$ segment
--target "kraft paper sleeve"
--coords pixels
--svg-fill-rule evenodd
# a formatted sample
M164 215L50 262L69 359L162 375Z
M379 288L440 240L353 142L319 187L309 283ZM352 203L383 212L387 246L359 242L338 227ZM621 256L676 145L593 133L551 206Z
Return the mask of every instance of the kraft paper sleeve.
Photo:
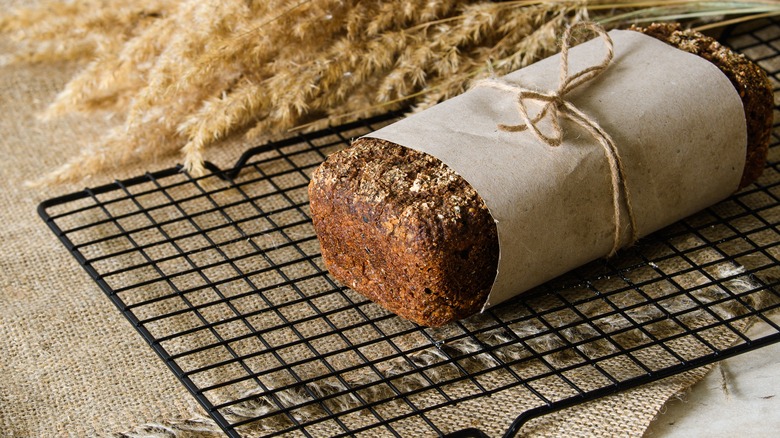
M542 143L529 132L504 132L496 124L519 124L514 95L488 87L476 87L461 95L368 135L433 155L455 170L479 192L497 224L500 248L498 272L484 308L495 305L574 268L610 253L614 231L611 176L604 150L590 134L569 120L561 120L565 142L556 148ZM745 162L746 129L741 100L728 79L712 63L635 31L610 31L616 53L611 65L599 76L564 97L612 135L621 159L640 238L725 198L737 189ZM503 77L506 81L541 91L555 90L558 86L559 54ZM569 50L569 71L573 73L600 61L605 51L600 40L592 40ZM630 236L626 223L621 223L621 244L629 244Z

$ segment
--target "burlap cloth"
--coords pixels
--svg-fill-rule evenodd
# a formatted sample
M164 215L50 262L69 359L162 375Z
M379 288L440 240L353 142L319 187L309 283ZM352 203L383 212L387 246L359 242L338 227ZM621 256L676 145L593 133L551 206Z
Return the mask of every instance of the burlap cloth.
M59 63L55 65L0 67L0 144L2 184L0 203L0 352L0 435L15 437L108 436L126 433L161 436L213 436L214 427L206 419L188 423L184 420L205 418L196 402L64 248L35 212L38 203L46 198L91 186L175 164L178 156L94 177L86 183L47 189L27 188L25 182L56 166L116 121L97 115L72 117L45 123L35 117L73 75L77 66ZM641 436L664 403L702 377L707 369L696 370L535 420L523 428L521 433L530 436ZM434 415L452 418L453 429L476 426L497 437L515 416L513 392L509 391L459 404ZM209 159L219 164L230 164L247 145L238 140L210 153Z

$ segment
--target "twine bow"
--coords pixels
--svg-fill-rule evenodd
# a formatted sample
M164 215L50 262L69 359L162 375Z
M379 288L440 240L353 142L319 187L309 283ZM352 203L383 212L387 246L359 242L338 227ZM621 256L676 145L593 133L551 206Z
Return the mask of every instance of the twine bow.
M496 78L479 81L475 86L486 86L515 94L518 111L523 123L516 125L499 124L497 128L509 132L517 132L529 129L539 141L552 147L559 146L563 139L563 131L560 124L560 118L565 117L579 125L591 134L604 149L611 173L613 216L614 225L613 246L608 256L613 256L620 246L620 229L622 217L620 201L622 192L624 198L631 232L631 243L637 239L636 225L630 198L625 181L624 169L616 146L610 135L595 121L569 102L564 99L569 92L595 78L607 69L614 56L612 40L603 27L591 22L580 22L566 29L562 39L562 46L560 56L560 72L558 89L551 92L540 92ZM568 73L568 56L573 30L582 27L592 31L602 38L607 53L600 63L586 68L572 75ZM528 100L545 103L538 114L532 118L529 114L526 104ZM548 115L552 131L550 136L544 134L536 125Z

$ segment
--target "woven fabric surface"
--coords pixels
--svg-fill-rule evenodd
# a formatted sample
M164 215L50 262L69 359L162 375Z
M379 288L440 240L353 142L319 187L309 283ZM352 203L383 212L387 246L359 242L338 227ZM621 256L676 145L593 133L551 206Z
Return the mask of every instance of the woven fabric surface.
M177 156L96 176L81 184L42 189L28 187L24 184L63 162L114 122L102 115L75 116L45 123L36 116L79 68L71 64L41 65L0 67L0 173L3 177L0 189L0 330L0 374L0 434L13 437L106 436L135 432L142 436L156 433L169 436L214 436L214 428L207 420L188 424L186 420L204 418L195 401L62 246L36 213L37 204L45 199L82 188L168 166L177 161ZM666 401L702 377L707 369L699 369L535 420L522 429L527 436L640 436ZM479 427L494 435L504 429L520 409L495 409L523 405L512 392L468 401L430 415L463 427ZM230 163L247 145L236 139L208 156L219 164Z
M28 188L24 184L72 153L87 139L96 137L110 122L97 117L83 118L79 116L53 122L41 122L35 116L63 85L76 68L71 65L5 67L0 70L0 113L0 147L4 158L0 164L3 177L1 222L0 279L0 348L5 357L0 366L3 378L0 382L0 426L6 436L92 436L131 431L146 423L163 423L198 416L196 403L70 255L36 214L36 205L44 199L81 188L77 185L50 189ZM578 434L599 436L640 436L659 408L668 398L695 381L705 372L701 370L561 413L530 424L529 433ZM472 421L489 424L497 419L485 415L493 404L505 405L513 400L500 401L494 397L468 403L444 414L455 415L469 410L478 415ZM136 166L117 174L95 176L89 184L107 182L112 178L142 173L144 169ZM506 425L515 414L508 410L497 424ZM239 152L237 147L220 149L226 155Z

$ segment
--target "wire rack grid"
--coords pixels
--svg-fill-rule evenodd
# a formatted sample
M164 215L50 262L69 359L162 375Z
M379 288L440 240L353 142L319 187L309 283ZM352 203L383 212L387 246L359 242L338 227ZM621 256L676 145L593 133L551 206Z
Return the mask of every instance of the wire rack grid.
M613 259L596 261L485 313L438 329L419 327L390 314L332 279L323 265L309 217L307 187L310 173L332 152L397 117L389 115L300 136L247 151L229 172L210 165L211 175L195 179L175 167L44 201L38 212L71 253L228 436L343 436L514 435L528 419L669 376L780 340L780 328L768 316L780 306L778 255L780 251L780 152L777 123L766 171L757 183L717 205L650 236ZM777 88L780 78L780 24L770 20L730 36L729 43L765 67ZM771 333L758 338L746 334L746 327L758 321L771 327ZM481 406L488 397L495 408L486 414Z

